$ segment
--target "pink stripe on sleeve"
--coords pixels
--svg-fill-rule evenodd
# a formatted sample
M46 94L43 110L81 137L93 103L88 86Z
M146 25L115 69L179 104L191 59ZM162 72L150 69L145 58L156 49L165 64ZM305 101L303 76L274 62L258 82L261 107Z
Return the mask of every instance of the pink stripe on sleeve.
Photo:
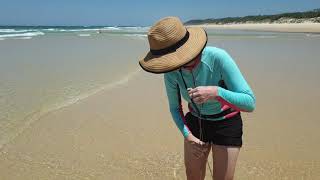
M240 111L247 112L249 111L243 110L228 102L219 96L216 97L216 98L222 105L223 106L227 105L228 106L235 110Z
M230 108L228 105L224 104L223 103L221 110L222 111L226 110Z
M235 111L231 113L230 113L223 117L226 118L224 119L230 118L234 116L239 113L239 111Z

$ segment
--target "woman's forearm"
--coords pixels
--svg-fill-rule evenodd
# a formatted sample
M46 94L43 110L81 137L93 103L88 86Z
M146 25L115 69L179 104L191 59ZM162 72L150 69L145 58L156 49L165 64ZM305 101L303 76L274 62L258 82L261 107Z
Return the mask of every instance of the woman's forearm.
M171 110L170 111L173 119L176 125L184 137L187 137L189 135L190 131L186 124L186 122L184 118L184 113L183 115L182 107L173 107L169 109Z
M218 87L217 95L216 99L223 105L227 105L232 108L239 111L250 112L254 111L255 107L255 99L254 95L249 93L250 92L245 93L233 92L229 90L223 89L225 88Z

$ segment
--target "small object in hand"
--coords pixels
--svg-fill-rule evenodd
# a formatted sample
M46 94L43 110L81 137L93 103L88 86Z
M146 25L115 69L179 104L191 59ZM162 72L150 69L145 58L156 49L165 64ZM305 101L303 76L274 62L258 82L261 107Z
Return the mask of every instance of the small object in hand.
M190 93L190 91L193 89L191 88L187 88L188 93ZM190 98L193 98L193 92L191 95L189 94Z

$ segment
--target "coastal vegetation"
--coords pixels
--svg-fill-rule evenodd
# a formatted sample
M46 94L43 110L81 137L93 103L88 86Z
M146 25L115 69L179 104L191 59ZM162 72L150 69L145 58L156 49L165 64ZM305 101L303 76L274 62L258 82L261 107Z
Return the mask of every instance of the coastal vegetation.
M220 18L200 19L190 20L184 23L187 25L208 24L233 24L254 23L300 23L307 22L316 23L320 23L320 7L319 9L315 9L311 11L301 12L284 13L271 15L261 15L238 17L230 17Z

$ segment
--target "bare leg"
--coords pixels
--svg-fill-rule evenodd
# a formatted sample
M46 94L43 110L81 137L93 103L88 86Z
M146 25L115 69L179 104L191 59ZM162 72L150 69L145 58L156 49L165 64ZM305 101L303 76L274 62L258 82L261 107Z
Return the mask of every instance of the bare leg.
M214 180L231 180L233 179L238 155L240 151L240 147L225 146L217 145L212 145L213 163L213 168Z
M186 170L187 180L202 180L205 178L206 170L206 165L209 153L210 153L211 145L207 144L202 146L197 144L191 143L185 139L184 144L184 157Z

